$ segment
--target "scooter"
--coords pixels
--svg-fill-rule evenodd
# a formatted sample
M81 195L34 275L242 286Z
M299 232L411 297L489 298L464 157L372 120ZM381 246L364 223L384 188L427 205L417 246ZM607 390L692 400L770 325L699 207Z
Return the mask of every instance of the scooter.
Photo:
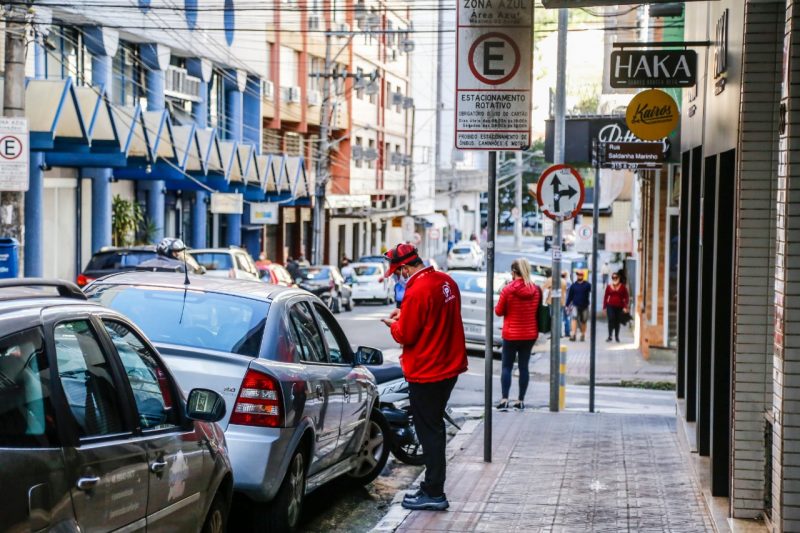
M399 365L386 364L379 367L370 367L376 379L379 395L379 409L386 419L392 430L388 436L391 453L400 461L412 465L424 465L424 459L423 450L416 433L410 408L408 385L403 376ZM458 429L461 429L446 410L444 419Z

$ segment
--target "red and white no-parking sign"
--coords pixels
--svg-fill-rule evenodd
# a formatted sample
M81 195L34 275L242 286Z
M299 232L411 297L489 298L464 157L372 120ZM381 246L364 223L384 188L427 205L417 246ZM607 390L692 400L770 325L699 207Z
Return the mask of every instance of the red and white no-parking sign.
M491 150L517 150L526 148L530 143L530 117L532 106L531 97L533 0L498 1L476 0L458 0L456 96L456 147L460 149Z

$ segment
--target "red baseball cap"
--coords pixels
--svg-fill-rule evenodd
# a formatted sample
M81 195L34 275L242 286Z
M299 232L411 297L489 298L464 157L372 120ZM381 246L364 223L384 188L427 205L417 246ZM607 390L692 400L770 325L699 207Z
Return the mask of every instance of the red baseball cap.
M420 259L417 249L412 244L402 243L391 249L384 255L385 259L389 262L389 267L386 273L384 274L383 279L387 279L395 273L397 269L404 265L405 265Z

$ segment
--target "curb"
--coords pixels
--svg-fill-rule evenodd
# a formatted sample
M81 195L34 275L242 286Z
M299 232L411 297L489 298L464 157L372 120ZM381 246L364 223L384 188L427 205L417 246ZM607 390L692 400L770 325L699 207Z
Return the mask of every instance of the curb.
M418 488L424 477L424 470L409 488L396 493L386 514L370 532L380 533L381 532L393 532L399 528L412 511L402 507L403 498L408 489ZM446 450L446 455L448 462L459 452L462 450L465 443L482 421L482 418L478 418L474 416L475 409L455 409L453 410L469 418L464 423L461 430L448 442ZM481 407L480 411L481 415L483 411Z

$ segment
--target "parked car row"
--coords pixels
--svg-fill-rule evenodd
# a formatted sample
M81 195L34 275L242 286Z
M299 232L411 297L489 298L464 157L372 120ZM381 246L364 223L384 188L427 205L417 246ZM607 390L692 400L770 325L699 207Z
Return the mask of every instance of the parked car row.
M87 284L84 292L69 282L28 279L0 281L0 473L8 503L0 508L4 526L14 530L109 530L118 528L175 531L223 531L232 505L239 506L237 529L257 531L292 531L300 521L305 495L331 479L345 475L356 483L368 483L382 471L389 449L383 443L389 427L377 408L375 379L365 365L381 365L382 353L364 346L354 350L325 303L307 291L249 280L177 273L129 271L110 275Z

